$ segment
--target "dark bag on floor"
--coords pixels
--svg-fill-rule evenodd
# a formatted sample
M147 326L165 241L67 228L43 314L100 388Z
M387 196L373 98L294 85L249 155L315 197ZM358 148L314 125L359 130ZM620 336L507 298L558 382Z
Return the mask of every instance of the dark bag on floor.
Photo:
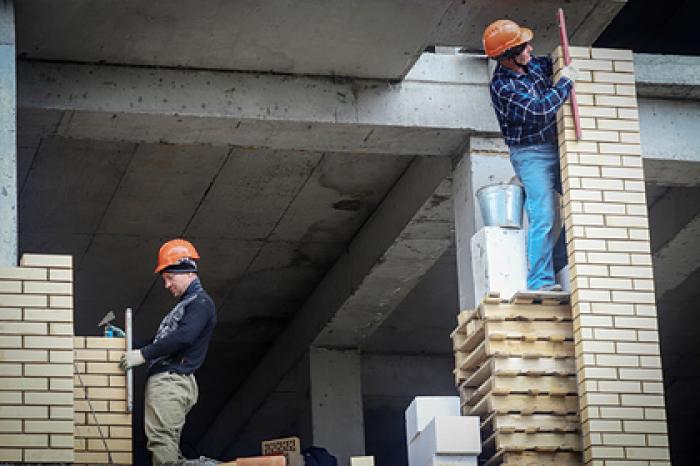
M324 448L316 447L311 446L303 450L303 455L305 462L305 466L338 466L337 459Z

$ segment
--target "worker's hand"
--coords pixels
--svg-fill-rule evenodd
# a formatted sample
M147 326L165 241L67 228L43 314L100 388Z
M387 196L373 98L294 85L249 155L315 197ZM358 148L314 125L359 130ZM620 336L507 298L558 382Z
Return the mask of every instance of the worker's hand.
M577 80L579 76L579 72L577 68L575 66L571 65L566 65L568 66L563 67L561 71L561 76L565 77L573 81Z
M126 371L131 368L136 367L145 363L145 359L142 354L140 350L129 350L124 353L120 359L119 366L122 370Z

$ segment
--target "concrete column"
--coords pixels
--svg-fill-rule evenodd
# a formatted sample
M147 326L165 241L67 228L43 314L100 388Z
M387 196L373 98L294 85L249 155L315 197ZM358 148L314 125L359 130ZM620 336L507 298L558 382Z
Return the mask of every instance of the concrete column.
M470 242L473 235L483 226L483 222L476 197L476 192L482 187L490 184L507 182L515 175L508 157L508 150L502 138L491 138L471 137L468 156L463 157L453 171L453 189L455 232L458 278L459 304L462 310L473 309L481 298L474 296L474 287L471 262Z
M2 0L0 4L0 266L17 266L17 247L18 229L17 206L17 174L16 112L15 34L13 0Z
M363 456L365 451L363 409L360 370L360 353L354 350L333 350L313 347L310 351L310 384L313 445L325 448L337 458L339 466L349 465L350 456Z
M572 48L572 55L580 73L576 88L581 118L582 136L578 141L574 132L571 106L567 103L560 113L558 122L567 242L572 293L571 297L580 413L582 425L585 464L599 466L626 465L631 466L670 465L662 374L645 190L641 153L639 123L632 52L625 50ZM555 69L562 68L561 50L555 52Z

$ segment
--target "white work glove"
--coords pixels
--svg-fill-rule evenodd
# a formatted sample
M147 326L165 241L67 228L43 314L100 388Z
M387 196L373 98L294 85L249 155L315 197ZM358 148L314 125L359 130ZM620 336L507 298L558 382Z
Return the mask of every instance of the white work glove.
M142 354L140 350L129 350L124 353L120 359L119 366L122 370L126 371L131 368L139 366L145 363L145 359Z
M569 79L573 81L577 80L579 76L579 72L577 68L575 66L571 65L566 65L568 66L563 67L561 71L561 76Z

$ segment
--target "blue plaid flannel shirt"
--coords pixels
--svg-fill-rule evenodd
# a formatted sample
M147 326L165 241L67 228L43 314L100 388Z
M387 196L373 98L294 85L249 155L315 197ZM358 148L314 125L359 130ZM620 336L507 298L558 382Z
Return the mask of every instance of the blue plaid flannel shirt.
M551 78L552 66L549 58L533 56L527 67L528 72L522 75L498 64L490 85L491 98L501 130L507 145L534 144L557 141L556 119L556 112L564 103L571 91L574 82L564 76L553 87Z

